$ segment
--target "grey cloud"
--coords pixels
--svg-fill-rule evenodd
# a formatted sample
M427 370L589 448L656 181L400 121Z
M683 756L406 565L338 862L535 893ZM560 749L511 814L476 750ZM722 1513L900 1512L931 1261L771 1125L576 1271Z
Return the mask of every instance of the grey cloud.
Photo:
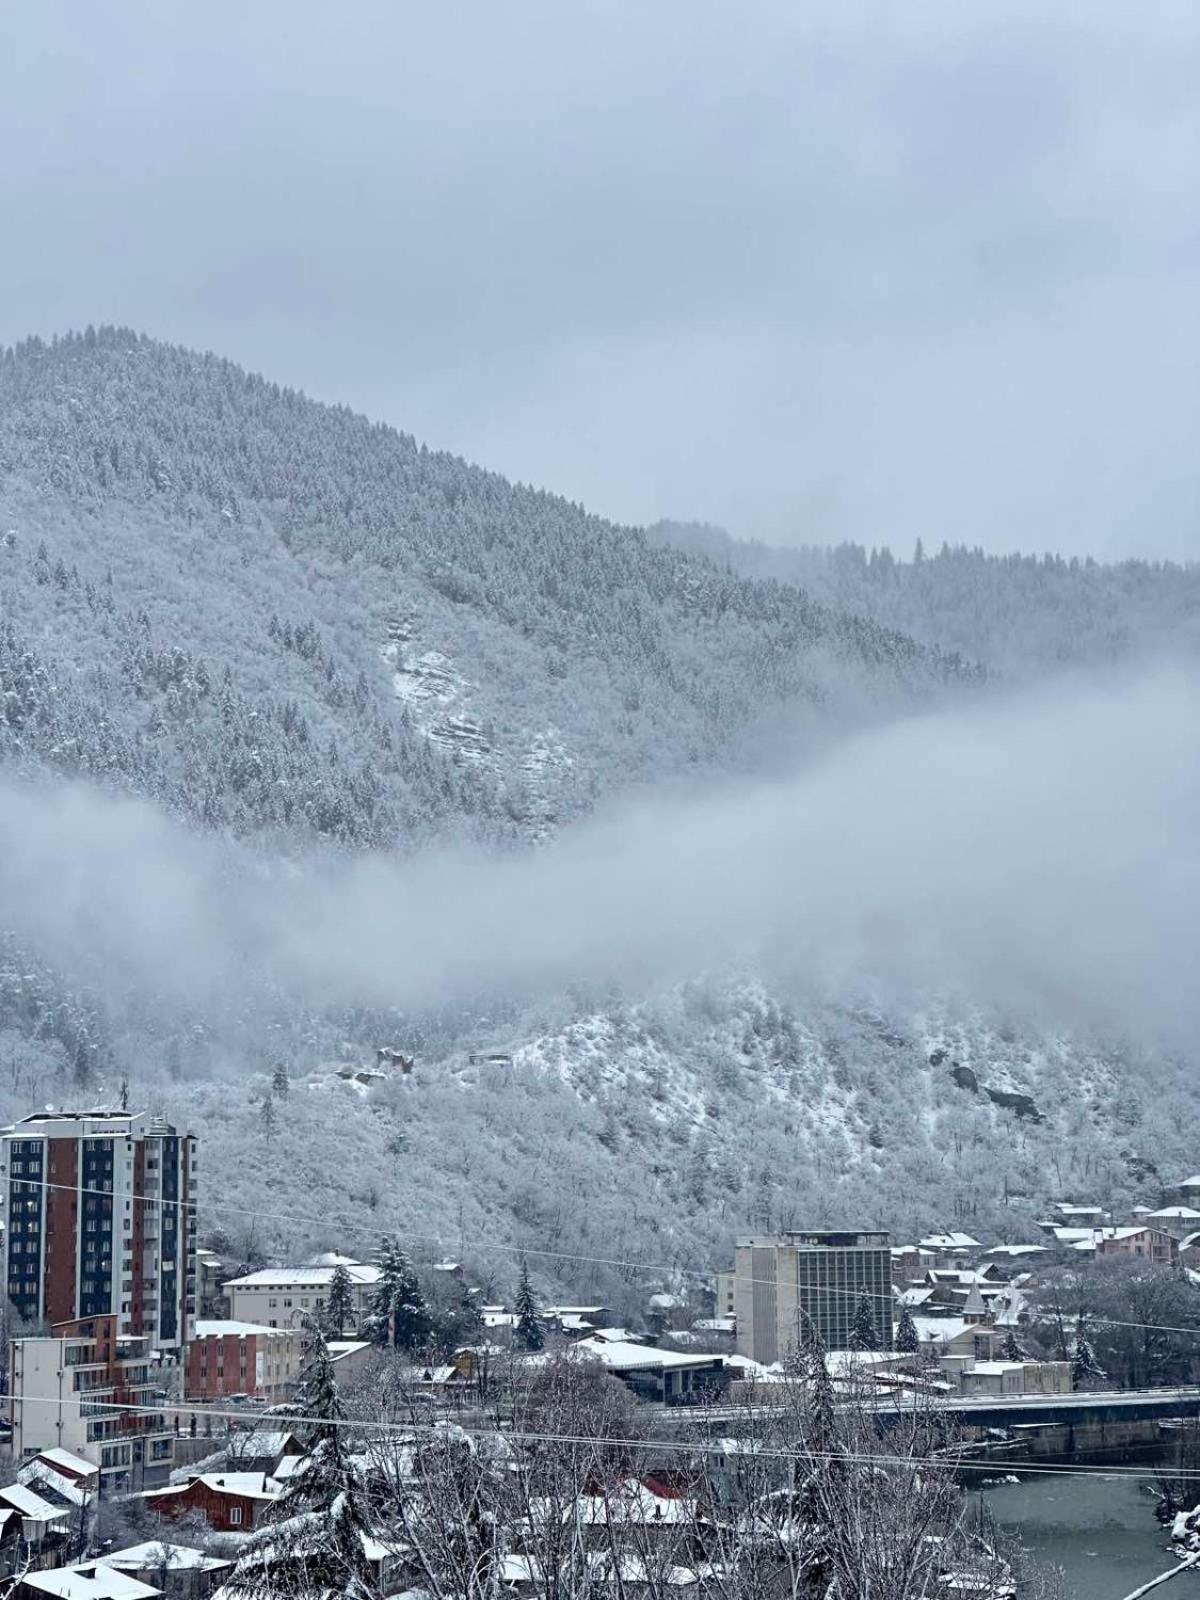
M482 4L419 8L367 0L343 7L262 0L253 8L24 2L0 18L0 47L11 69L0 110L3 338L113 319L224 353L626 519L702 516L782 537L976 539L991 546L1195 555L1199 498L1189 439L1200 370L1194 263L1200 196L1200 17L1183 2L1137 11L1119 4L814 4Z
M792 778L717 792L692 803L658 802L611 813L531 854L506 858L447 855L404 865L380 860L268 869L180 831L140 803L116 801L77 787L42 796L11 786L0 788L0 891L8 922L69 971L105 990L185 997L196 1006L296 988L313 1002L370 1003L417 1010L494 991L537 997L586 980L645 986L747 963L816 991L943 992L1059 1025L1121 1030L1188 1049L1200 1022L1200 863L1192 821L1200 804L1200 754L1188 734L1200 719L1200 680L1162 667L1119 681L1009 697L980 712L931 715L863 735Z

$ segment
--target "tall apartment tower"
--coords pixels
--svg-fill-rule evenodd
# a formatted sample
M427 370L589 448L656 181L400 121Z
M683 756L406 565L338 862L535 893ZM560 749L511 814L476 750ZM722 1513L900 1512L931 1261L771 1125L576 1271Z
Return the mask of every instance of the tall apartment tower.
M8 1297L25 1318L58 1324L113 1314L117 1337L145 1337L148 1349L176 1359L192 1335L196 1308L196 1141L178 1132L158 1116L107 1110L64 1112L45 1110L0 1131L0 1179L7 1202L6 1256Z
M823 1231L788 1232L779 1238L739 1240L736 1247L734 1289L738 1352L768 1365L785 1358L790 1348L802 1345L807 1324L814 1326L828 1349L847 1349L859 1300L864 1291L870 1299L879 1350L891 1350L893 1341L893 1301L890 1241L887 1232Z

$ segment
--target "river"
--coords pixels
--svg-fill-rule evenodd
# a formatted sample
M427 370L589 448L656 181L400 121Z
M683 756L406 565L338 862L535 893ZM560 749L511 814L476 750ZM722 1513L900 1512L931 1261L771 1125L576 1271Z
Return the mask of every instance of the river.
M998 1482L982 1490L984 1506L1001 1529L1017 1538L1037 1560L1063 1569L1067 1600L1120 1600L1139 1584L1172 1566L1168 1534L1155 1519L1152 1502L1137 1479L1032 1474L1016 1483ZM1196 1600L1200 1593L1200 1574L1182 1574L1163 1590L1164 1600Z

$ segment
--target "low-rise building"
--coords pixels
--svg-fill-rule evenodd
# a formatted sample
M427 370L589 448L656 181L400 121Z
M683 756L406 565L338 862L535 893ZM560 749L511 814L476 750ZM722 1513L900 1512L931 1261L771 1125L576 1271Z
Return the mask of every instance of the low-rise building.
M912 1320L917 1332L919 1353L922 1357L961 1356L987 1361L1000 1357L1007 1335L1006 1330L997 1329L990 1322L970 1320L963 1316L935 1316L913 1315Z
M83 1564L75 1570L89 1571L97 1564L132 1578L178 1600L205 1600L231 1573L235 1564L232 1559L216 1557L190 1546L152 1540L141 1544L105 1553L100 1563Z
M304 1335L294 1327L275 1328L232 1320L200 1320L196 1326L196 1337L189 1346L184 1391L189 1400L219 1399L236 1394L259 1396L273 1402L288 1397L298 1382L304 1359Z
M8 1350L13 1456L19 1464L56 1447L100 1469L103 1496L165 1481L173 1461L172 1433L154 1401L157 1384L149 1361L146 1337L118 1336L115 1313L56 1324L50 1335L15 1339Z
M980 1242L965 1232L953 1230L945 1233L932 1234L918 1241L918 1249L929 1253L935 1258L931 1264L935 1267L949 1267L965 1265L982 1247Z
M199 1513L213 1530L224 1532L245 1532L257 1528L282 1490L280 1484L263 1472L225 1472L195 1475L186 1483L146 1491L139 1497L150 1512L168 1519L176 1519L190 1513Z
M1149 1213L1145 1220L1148 1225L1171 1235L1176 1239L1181 1239L1200 1228L1200 1210L1185 1204L1177 1204Z
M1145 1225L1131 1226L1100 1229L1095 1244L1096 1254L1106 1256L1129 1256L1162 1265L1171 1265L1178 1255L1178 1241L1172 1234L1156 1226Z
M965 1396L1036 1394L1049 1395L1070 1393L1071 1389L1071 1363L1015 1360L997 1358L980 1360L951 1355L942 1358L939 1365Z
M695 1403L719 1395L727 1388L730 1376L723 1357L709 1352L684 1353L664 1350L645 1345L586 1339L571 1346L573 1356L594 1360L625 1383L640 1398L670 1405Z
M225 1293L232 1320L269 1327L293 1328L302 1326L306 1317L317 1314L325 1308L336 1265L324 1264L299 1267L267 1268L226 1282ZM352 1315L344 1332L355 1332L372 1312L374 1295L381 1276L380 1269L372 1264L342 1263L351 1285Z

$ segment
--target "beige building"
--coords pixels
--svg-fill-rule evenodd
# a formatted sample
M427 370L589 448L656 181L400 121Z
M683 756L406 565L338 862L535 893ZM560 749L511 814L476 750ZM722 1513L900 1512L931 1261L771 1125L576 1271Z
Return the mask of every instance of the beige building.
M10 1342L8 1382L13 1458L18 1465L51 1450L62 1450L99 1469L103 1497L165 1481L173 1464L173 1436L164 1416L154 1409L156 1391L162 1377L151 1367L146 1338L120 1335L115 1313L55 1325L51 1334L17 1339Z
M302 1326L306 1317L319 1313L325 1307L336 1264L264 1269L227 1282L225 1288L231 1320L262 1325L268 1328L292 1328ZM378 1267L370 1264L342 1263L350 1279L354 1313L345 1331L351 1334L371 1311L373 1297L381 1275Z
M893 1301L890 1240L887 1232L821 1231L789 1232L780 1238L749 1239L737 1242L735 1262L734 1303L738 1353L768 1365L780 1360L804 1342L806 1326L813 1325L829 1350L847 1349L861 1295L866 1294L872 1311L877 1350L891 1350L893 1334Z
M1123 1255L1147 1260L1167 1266L1175 1260L1178 1248L1177 1242L1170 1232L1157 1226L1143 1225L1111 1228L1102 1230L1097 1234L1096 1251L1098 1255Z
M735 1286L736 1282L736 1271L720 1271L714 1275L714 1295L715 1301L714 1316L718 1318L730 1318L736 1316Z

